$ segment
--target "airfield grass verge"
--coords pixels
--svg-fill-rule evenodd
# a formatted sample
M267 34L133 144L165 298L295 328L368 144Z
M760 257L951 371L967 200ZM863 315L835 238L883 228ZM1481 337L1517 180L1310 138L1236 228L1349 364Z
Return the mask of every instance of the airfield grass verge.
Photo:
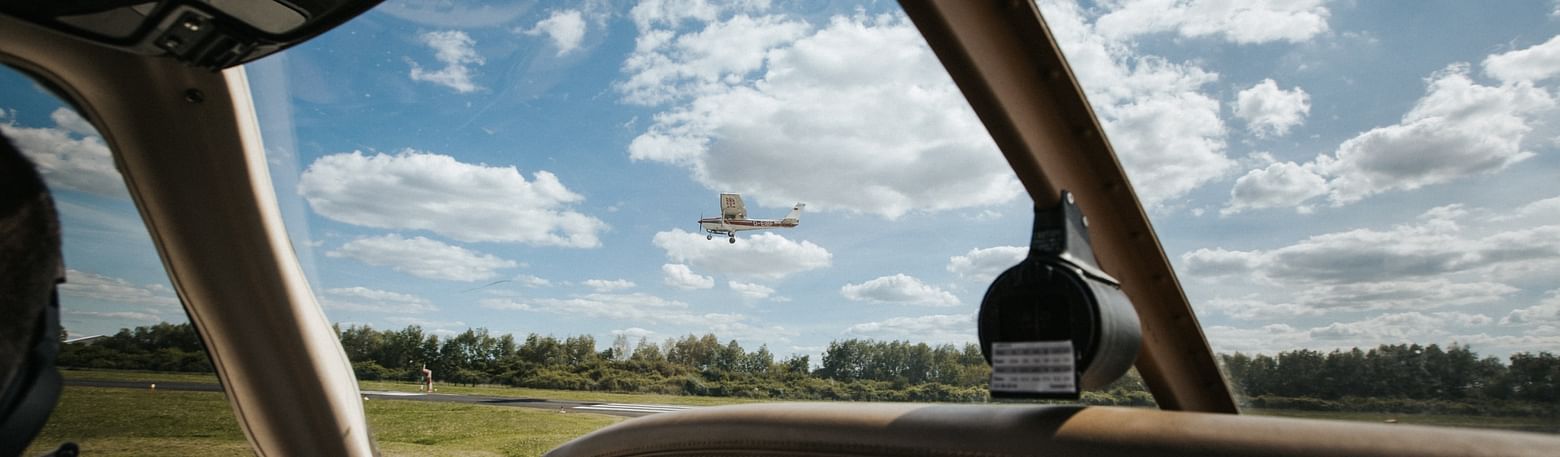
M1389 420L1394 420L1400 424L1408 424L1468 428L1476 428L1549 433L1560 433L1560 418L1548 417L1522 417L1424 414L1318 411L1242 408L1243 414L1314 419L1385 423Z
M764 400L727 397L709 397L657 394L559 390L498 386L469 386L446 384L435 384L436 393L442 393L505 397L538 398L553 400L588 401L595 402L652 404L694 406L710 406L759 402ZM393 391L418 392L418 384L380 381L359 381L360 388L365 391Z
M1397 423L1439 426L1483 428L1546 433L1560 433L1560 417L1526 417L1370 412L1350 412L1244 408L1242 413L1257 415L1380 423L1393 418ZM492 386L468 386L437 384L438 392L517 398L540 398L554 400L565 400L698 406L750 403L761 400L736 398L557 390ZM62 370L66 379L129 380L153 382L190 382L217 383L214 374L113 370ZM416 392L419 385L409 382L359 381L362 390ZM373 411L392 401L369 402L370 419L374 421ZM225 420L232 421L224 400L220 404ZM399 445L382 445L389 452ZM415 446L416 440L407 440ZM211 394L220 400L220 395Z
M213 392L188 392L67 386L43 431L24 455L42 455L65 441L75 441L86 455L252 455L223 394Z
M707 406L758 402L763 400L726 397L707 397L676 395L559 390L486 385L472 386L436 383L436 392L502 397L541 398L552 400L589 401L616 403L645 403L690 406ZM88 370L68 369L61 372L67 380L82 380L217 383L216 375L208 373L183 373L128 370ZM360 389L368 391L418 392L420 385L409 382L374 381L359 380Z
M541 454L571 439L622 420L620 417L577 413L560 414L551 410L432 402L370 400L365 404L376 442L387 455L431 455L454 454L468 455L474 451L488 452L492 455L532 456Z
M59 371L66 380L136 381L162 382L218 383L216 374L210 373L166 372L133 370L83 369L63 368Z
M59 406L27 455L42 455L65 441L77 441L85 455L182 455L203 456L252 455L248 442L242 434L223 394L212 392L188 392L68 386L63 393ZM384 455L483 455L536 456L568 440L621 420L617 417L582 413L560 414L547 410L429 402L373 400L364 403L375 441Z

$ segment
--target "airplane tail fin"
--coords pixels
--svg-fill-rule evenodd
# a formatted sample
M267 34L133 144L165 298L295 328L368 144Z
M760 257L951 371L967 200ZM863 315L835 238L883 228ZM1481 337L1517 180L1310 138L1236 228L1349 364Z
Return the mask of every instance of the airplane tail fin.
M795 224L799 222L800 215L805 206L805 203L797 203L789 213L782 220L783 223Z

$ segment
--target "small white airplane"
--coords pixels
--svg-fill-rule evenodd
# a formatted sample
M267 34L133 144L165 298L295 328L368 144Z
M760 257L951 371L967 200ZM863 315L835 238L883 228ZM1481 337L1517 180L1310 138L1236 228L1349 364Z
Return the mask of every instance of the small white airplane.
M798 202L793 208L782 220L762 220L748 219L743 202L739 194L731 193L721 193L720 197L721 205L721 217L700 218L699 223L700 227L707 233L706 240L712 240L715 235L726 235L730 244L736 241L735 234L740 231L796 227L799 223L799 216L806 204Z

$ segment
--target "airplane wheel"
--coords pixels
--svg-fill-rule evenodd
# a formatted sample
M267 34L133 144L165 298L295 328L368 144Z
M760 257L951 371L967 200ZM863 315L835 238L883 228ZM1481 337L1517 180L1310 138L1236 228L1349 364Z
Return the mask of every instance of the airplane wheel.
M734 237L731 237L727 239L730 244L734 244L736 243L736 239Z
M713 239L712 235L707 235L706 238L707 240L711 240Z

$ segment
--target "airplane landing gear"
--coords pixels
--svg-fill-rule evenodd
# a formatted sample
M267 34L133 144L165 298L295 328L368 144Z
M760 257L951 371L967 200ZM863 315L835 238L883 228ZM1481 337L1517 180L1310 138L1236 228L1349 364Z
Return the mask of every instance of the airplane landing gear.
M707 235L706 238L708 240L712 240L713 238L713 236L711 235Z
M736 242L736 240L734 236L728 238L728 242L731 244L735 244Z

